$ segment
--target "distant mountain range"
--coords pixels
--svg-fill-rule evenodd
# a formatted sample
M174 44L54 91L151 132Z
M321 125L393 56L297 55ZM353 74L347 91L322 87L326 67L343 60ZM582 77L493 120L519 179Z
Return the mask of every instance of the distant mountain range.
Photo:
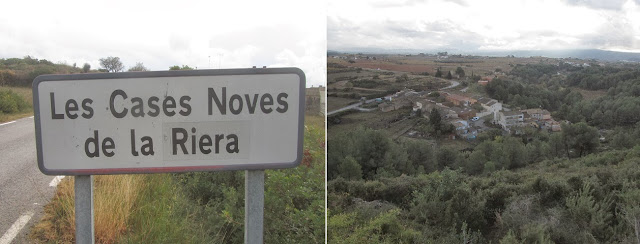
M594 49L557 50L530 50L488 51L470 51L448 50L429 50L407 49L387 49L365 48L354 48L349 50L337 51L328 50L327 55L333 55L343 53L383 54L412 54L425 53L434 54L438 52L446 51L450 54L477 55L480 56L507 56L512 55L516 57L526 57L539 56L553 58L568 58L589 59L593 59L612 62L640 62L640 53L624 52L613 51Z

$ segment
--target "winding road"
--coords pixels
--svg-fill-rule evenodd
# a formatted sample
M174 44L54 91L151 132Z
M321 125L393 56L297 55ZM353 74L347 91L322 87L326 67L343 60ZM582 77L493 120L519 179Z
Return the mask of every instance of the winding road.
M352 104L342 108L332 111L327 113L327 116L344 111L352 109L361 109L359 108L362 104L361 102L357 102L357 103ZM444 90L454 88L460 85L460 82L452 80L451 81L451 85L448 86L440 89L438 90ZM370 103L374 101L375 101L375 97L374 99L370 99L365 101L365 103ZM366 111L372 111L370 110L363 110Z

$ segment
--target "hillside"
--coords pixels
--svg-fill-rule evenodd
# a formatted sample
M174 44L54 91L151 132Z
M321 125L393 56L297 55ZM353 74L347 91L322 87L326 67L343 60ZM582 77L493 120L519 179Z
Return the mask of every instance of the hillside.
M55 64L52 62L45 59L39 59L28 56L23 57L25 58L0 58L0 86L30 86L33 80L38 76L44 74L65 74L80 73L84 71L81 68L72 66L67 64Z
M421 90L403 90L373 110L354 110L335 115L328 119L328 241L334 243L639 243L640 237L640 123L640 65L613 63L585 66L586 60L539 59L510 57L484 60L481 66L463 59L446 63L450 68L461 67L465 72L491 76L482 85L468 75L457 78L462 87L440 91L426 87ZM442 113L457 107L486 114L484 106L460 105L460 101L502 103L501 111L480 118L483 123L474 123L478 118L465 117L446 118ZM429 57L408 57L400 55L385 55L383 61L400 66L432 62ZM352 75L350 89L356 92L360 85L371 78ZM506 124L504 117L525 113L525 122ZM337 81L329 81L329 90L337 93L344 92ZM491 69L490 64L508 65L508 70L496 67ZM402 72L388 76L388 82L393 82ZM408 82L418 81L418 75L411 74ZM383 111L389 105L403 107ZM356 67L361 60L349 64ZM367 89L378 89L375 84Z

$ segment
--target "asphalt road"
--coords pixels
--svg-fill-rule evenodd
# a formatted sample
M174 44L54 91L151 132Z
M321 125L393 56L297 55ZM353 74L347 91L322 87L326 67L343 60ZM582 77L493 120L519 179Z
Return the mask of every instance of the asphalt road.
M444 90L452 88L454 88L459 85L460 85L460 82L453 80L451 80L451 85L448 86L440 89L440 90Z
M362 105L361 101L356 103L352 104L342 108L332 111L327 113L327 115L331 115L339 112L346 111L346 110L360 108L358 107ZM365 103L370 103L374 101L375 101L375 97L374 99L370 99L365 101Z
M15 243L29 243L27 236L31 226L38 222L42 215L43 206L52 198L57 184L51 184L59 181L59 177L54 181L55 176L48 176L41 173L37 166L37 158L36 154L34 120L30 117L7 123L0 124L0 244Z

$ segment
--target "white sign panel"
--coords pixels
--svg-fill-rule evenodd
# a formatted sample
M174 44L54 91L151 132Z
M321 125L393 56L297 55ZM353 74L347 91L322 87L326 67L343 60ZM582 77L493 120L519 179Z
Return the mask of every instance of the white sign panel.
M51 175L73 175L173 172L279 168L294 167L300 163L302 155L305 77L303 72L296 68L275 68L271 69L247 69L113 73L66 75L47 75L36 78L33 83L38 159L39 168L43 173Z

